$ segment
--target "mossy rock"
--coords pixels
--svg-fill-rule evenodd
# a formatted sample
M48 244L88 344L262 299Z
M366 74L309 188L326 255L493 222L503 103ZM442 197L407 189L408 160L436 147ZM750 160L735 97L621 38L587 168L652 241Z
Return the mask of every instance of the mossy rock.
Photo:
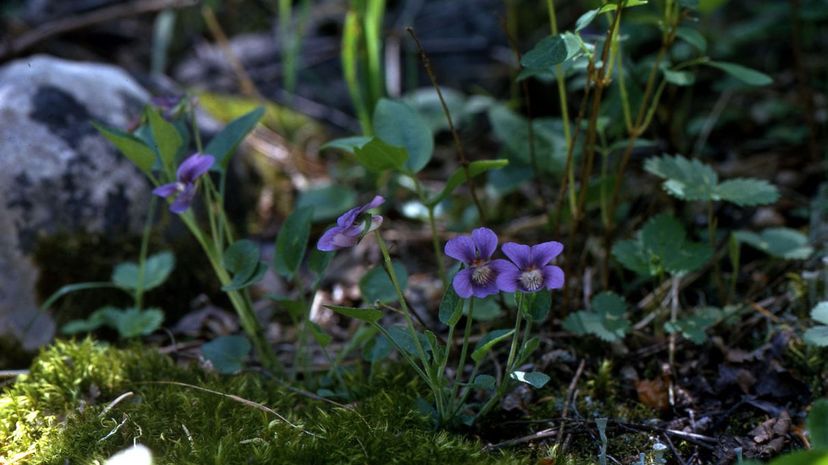
M193 366L180 368L170 358L140 346L120 350L88 339L80 342L59 342L41 352L27 373L5 388L0 397L0 463L63 464L99 463L118 451L139 442L153 450L156 464L209 464L268 463L323 464L373 463L508 464L532 463L530 457L503 452L483 453L481 443L460 435L435 430L413 408L420 386L402 375L387 375L370 387L368 395L345 408L306 398L253 372L223 377ZM263 410L252 403L267 407L284 418Z

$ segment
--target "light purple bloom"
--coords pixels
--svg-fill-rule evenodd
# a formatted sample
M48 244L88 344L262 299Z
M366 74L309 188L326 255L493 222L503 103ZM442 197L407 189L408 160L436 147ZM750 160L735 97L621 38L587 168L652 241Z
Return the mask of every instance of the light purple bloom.
M503 245L502 250L511 261L506 268L498 277L497 285L503 292L535 292L542 289L557 289L563 287L564 281L564 273L562 269L547 264L562 252L563 246L560 242L551 241L531 246L509 242Z
M455 291L461 298L468 298L472 296L481 298L500 292L496 282L499 274L508 269L510 265L505 259L490 260L497 247L498 239L495 233L487 228L478 228L473 230L471 236L465 235L454 238L448 241L445 247L445 254L464 263L466 267L455 275L452 283Z
M344 248L353 247L366 234L379 228L383 221L383 217L378 215L371 215L369 224L363 216L368 210L376 208L384 203L384 197L377 195L368 203L362 206L353 208L342 215L337 219L337 225L327 230L319 239L317 245L317 249L324 251L332 251Z
M161 197L168 198L175 195L175 199L170 206L170 211L177 214L182 213L188 209L194 198L196 193L198 179L209 171L210 167L214 164L215 160L213 156L199 153L195 153L184 160L178 168L175 182L162 185L153 190L153 194Z

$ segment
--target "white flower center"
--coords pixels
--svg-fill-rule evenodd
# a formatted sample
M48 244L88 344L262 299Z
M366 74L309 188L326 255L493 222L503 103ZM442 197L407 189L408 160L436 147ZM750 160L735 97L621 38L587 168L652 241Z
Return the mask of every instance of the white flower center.
M182 192L186 189L186 185L182 182L178 181L180 182L176 182L175 187L177 192L181 193Z
M481 265L473 268L471 272L471 278L474 283L478 285L487 285L491 280L494 276L493 270L487 265Z
M543 275L539 269L530 269L532 270L525 271L520 274L519 280L523 288L528 291L536 291L542 287L543 283Z

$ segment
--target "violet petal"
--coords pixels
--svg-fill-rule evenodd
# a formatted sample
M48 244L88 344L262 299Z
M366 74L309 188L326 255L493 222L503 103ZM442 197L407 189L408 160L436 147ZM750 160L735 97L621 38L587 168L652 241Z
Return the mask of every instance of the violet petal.
M503 252L519 269L524 270L532 264L531 259L532 258L531 249L528 245L519 244L512 242L504 243L501 248Z
M496 234L490 229L483 227L477 228L472 231L472 238L479 253L478 258L489 259L497 248L498 239Z
M560 254L565 246L559 242L551 241L535 245L531 247L531 263L537 267L541 267L547 264Z
M468 269L462 269L454 277L452 283L454 289L458 296L465 299L471 297L473 293L473 288L471 278L471 271Z
M204 155L200 153L195 153L182 162L177 171L177 179L181 182L188 184L194 183L198 178L208 172L216 160L210 155Z
M463 235L451 239L446 243L444 251L450 257L460 261L466 264L472 263L476 259L474 244L468 235Z
M152 192L155 195L165 198L169 197L179 192L179 183L175 182L176 183L170 183L162 185L154 189Z
M563 287L564 285L565 278L563 270L559 267L555 266L546 266L542 268L542 272L544 277L544 286L548 289L558 289Z

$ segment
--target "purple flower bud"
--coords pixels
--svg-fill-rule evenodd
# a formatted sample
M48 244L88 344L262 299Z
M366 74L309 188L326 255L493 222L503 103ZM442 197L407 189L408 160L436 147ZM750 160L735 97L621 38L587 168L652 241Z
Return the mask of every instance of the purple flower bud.
M498 276L511 265L505 260L500 259L490 260L497 247L498 239L495 233L487 228L478 228L473 230L471 235L465 235L454 238L448 241L445 247L445 254L464 263L466 267L457 273L454 278L452 284L455 291L461 298L468 298L472 296L481 298L500 292L497 283Z
M165 184L160 186L153 190L153 194L165 198L176 197L170 205L170 211L177 214L181 214L189 208L195 197L198 179L207 173L215 161L213 156L199 153L195 153L182 162L177 171L176 182Z
M337 225L327 230L320 238L317 244L317 248L322 251L332 251L355 246L363 236L379 228L383 221L383 217L378 215L372 215L367 223L367 218L363 218L367 211L378 207L384 203L384 197L377 195L372 201L362 206L353 208L340 216L337 220Z
M562 269L547 264L562 252L564 246L558 242L551 241L531 246L509 242L503 245L502 250L512 263L507 263L506 269L498 276L497 286L504 292L534 292L544 289L557 289L563 287L564 281L564 273Z

